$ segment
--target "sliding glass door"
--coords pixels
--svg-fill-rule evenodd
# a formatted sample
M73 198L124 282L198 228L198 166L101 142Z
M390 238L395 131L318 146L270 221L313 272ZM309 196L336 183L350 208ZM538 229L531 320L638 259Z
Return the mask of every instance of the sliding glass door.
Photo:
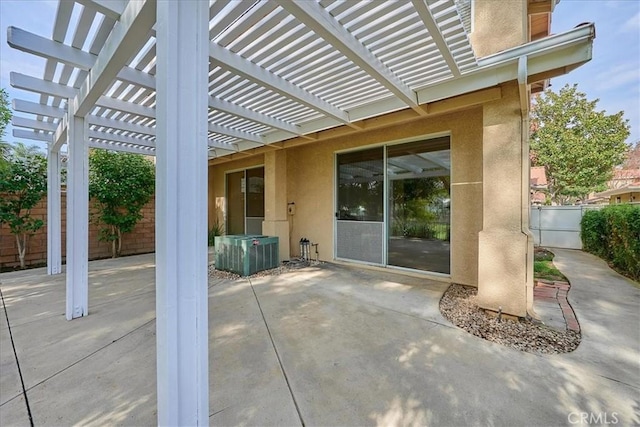
M337 154L337 166L336 258L448 274L450 269L450 176L451 165L449 137L426 140Z

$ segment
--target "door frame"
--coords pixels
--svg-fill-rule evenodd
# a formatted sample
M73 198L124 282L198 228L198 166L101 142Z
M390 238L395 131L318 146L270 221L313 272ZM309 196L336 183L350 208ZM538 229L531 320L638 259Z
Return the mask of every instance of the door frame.
M453 243L450 239L449 261L450 269L450 274L390 265L388 262L389 230L390 222L388 217L389 209L388 193L389 189L389 184L387 170L387 147L424 140L441 138L442 137L449 137L449 150L453 155L453 140L451 131L443 131L419 136L372 144L340 150L334 151L333 156L333 210L334 214L333 223L333 259L337 261L367 265L412 273L417 273L423 275L432 276L437 279L451 279L452 254L454 249ZM341 154L355 152L379 147L383 147L383 177L384 181L383 192L383 264L374 263L363 261L341 258L337 256L338 235L337 230L338 218L336 214L338 211L338 155ZM454 184L450 183L450 206L453 206L453 195L452 190ZM451 221L453 209L450 209L450 235L453 235L453 229ZM453 161L451 165L450 176L453 174Z
M247 226L247 199L246 195L247 177L247 171L252 169L265 168L264 164L242 168L238 168L226 170L224 173L224 203L225 205L223 218L224 220L224 230L225 234L228 234L228 212L229 208L228 185L228 175L234 173L240 172L244 172L245 188L245 195L243 203L243 214L244 218L243 223L243 234L246 234Z

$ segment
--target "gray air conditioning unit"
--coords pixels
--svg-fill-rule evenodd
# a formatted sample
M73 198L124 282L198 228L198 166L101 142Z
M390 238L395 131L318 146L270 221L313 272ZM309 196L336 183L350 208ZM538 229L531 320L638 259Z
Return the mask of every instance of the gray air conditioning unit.
M215 269L229 271L244 276L248 276L261 271L278 267L279 263L279 244L278 237L272 237L257 235L227 235L227 236L215 236Z

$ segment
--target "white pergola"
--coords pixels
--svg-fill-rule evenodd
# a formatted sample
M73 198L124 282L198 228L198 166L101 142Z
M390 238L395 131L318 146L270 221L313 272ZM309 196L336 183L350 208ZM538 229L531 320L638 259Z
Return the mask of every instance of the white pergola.
M60 148L66 143L68 155L67 213L67 320L88 315L88 148L102 148L157 156L156 249L158 422L163 425L204 425L208 424L207 217L207 159L260 148L281 149L279 143L296 137L315 141L317 132L340 126L363 130L363 120L399 110L412 110L417 117L430 114L430 103L516 80L522 85L548 77L548 71L572 67L589 59L594 29L590 24L483 58L475 57L463 21L469 14L470 2L449 0L390 2L315 0L267 0L249 1L61 0L50 39L11 26L8 30L8 42L12 47L47 59L42 77L11 72L11 86L41 95L39 103L13 99L15 137L48 142L49 150L48 237L48 273L61 273ZM523 107L529 103L524 90Z

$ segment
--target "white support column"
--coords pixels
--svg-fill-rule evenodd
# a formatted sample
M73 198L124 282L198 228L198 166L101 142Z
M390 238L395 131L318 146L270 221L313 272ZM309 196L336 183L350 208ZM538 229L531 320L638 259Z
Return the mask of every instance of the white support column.
M48 144L47 180L47 274L52 275L61 273L61 199L60 176L60 155L58 150L54 148L52 143Z
M156 280L158 425L209 425L207 243L207 160L208 48L208 27L209 1L157 1L157 33L156 179Z
M86 137L87 130L84 118L72 115L74 112L70 105L69 114L68 141L67 181L66 262L66 316L67 320L88 315L88 175L88 143Z

